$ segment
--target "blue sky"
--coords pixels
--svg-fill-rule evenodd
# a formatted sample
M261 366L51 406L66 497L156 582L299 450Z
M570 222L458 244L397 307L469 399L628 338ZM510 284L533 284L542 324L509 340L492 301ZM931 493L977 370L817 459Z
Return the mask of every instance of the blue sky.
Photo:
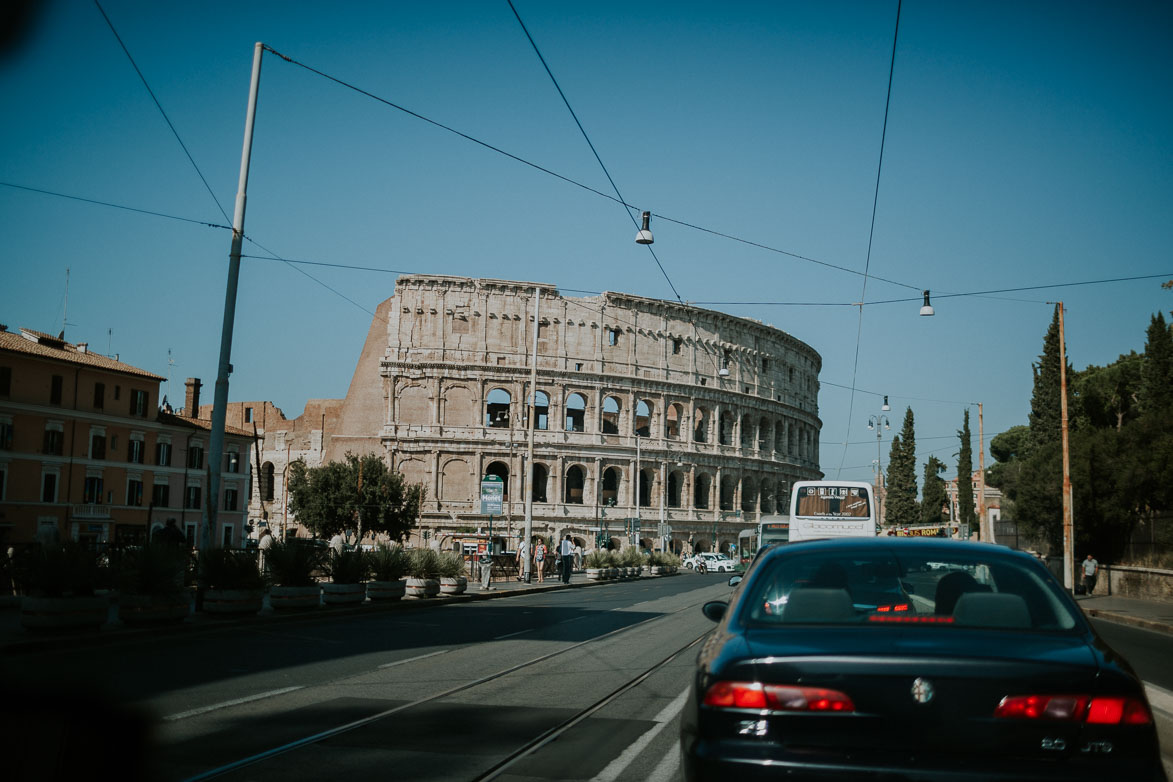
M904 2L901 13L870 261L868 249L896 12L896 2L514 2L628 205L854 271L854 275L654 218L655 250L682 299L775 325L813 346L823 357L821 461L827 475L870 481L877 442L866 421L888 394L894 431L910 405L916 414L920 464L934 453L952 466L965 403L984 402L986 437L1027 420L1032 372L1056 299L1066 302L1069 360L1079 369L1141 348L1150 315L1173 308L1158 279L949 299L947 294L1173 273L1173 7L1166 3ZM57 333L63 325L66 268L70 269L67 337L172 379L171 399L181 398L183 377L215 380L230 235L199 223L226 223L93 2L48 2L20 48L0 60L0 90L7 120L0 126L0 322ZM246 234L284 258L393 270L543 281L568 289L674 297L623 208L266 53L248 195ZM506 2L151 2L103 0L101 4L229 217L236 192L253 43L260 40L297 61L597 190L611 188ZM376 304L392 294L395 275L245 258L237 309L231 399L271 399L293 418L308 399L344 396ZM931 288L937 315L921 319L916 301L856 308L730 302L848 304L914 297ZM184 222L11 188L13 184L187 218Z

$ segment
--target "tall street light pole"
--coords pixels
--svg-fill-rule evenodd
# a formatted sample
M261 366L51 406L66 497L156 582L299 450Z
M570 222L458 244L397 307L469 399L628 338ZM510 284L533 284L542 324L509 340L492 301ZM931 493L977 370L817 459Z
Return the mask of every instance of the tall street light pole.
M229 383L231 369L231 349L243 235L248 177L263 50L264 44L258 41L255 45L237 195L235 205L219 359L209 445L209 498L201 518L199 549L201 553L211 550L213 532L217 519ZM203 564L205 558L200 556L197 602L201 603L206 584L206 576ZM198 417L198 411L189 411L193 417Z
M883 429L890 429L890 422L886 415L881 414L880 416L873 415L869 417L868 429L876 431L877 440L876 481L876 502L882 507L882 493L881 482L882 478L881 441ZM887 397L885 397L885 403L882 409L889 409L887 402ZM877 517L882 523L883 519L882 514L878 512Z
M523 475L527 475L528 479L523 482L523 489L526 493L525 508L524 539L528 553L524 567L524 582L531 583L532 575L531 568L532 552L529 548L532 544L533 531L532 518L532 497L534 439L535 435L537 355L538 345L540 288L534 287L534 304L529 413L528 422L528 443Z

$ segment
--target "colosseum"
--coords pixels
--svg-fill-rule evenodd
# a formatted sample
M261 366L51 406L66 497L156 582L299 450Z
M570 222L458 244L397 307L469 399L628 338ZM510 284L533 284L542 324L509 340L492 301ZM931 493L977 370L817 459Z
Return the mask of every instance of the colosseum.
M788 334L757 321L667 301L611 292L581 298L565 297L551 284L429 275L399 276L393 296L378 306L345 400L313 400L300 420L286 422L278 410L265 408L263 473L253 493L255 514L280 518L284 490L279 478L290 458L306 458L311 464L340 458L346 453L381 453L392 468L427 489L417 542L445 542L464 533L489 531L490 519L480 508L482 477L498 476L505 492L501 516L491 519L496 550L513 550L521 538L528 505L536 535L571 535L586 549L638 542L651 549L666 543L673 551L733 550L741 531L752 528L760 518L785 512L792 482L819 478L817 393L821 357L811 347ZM247 427L253 403L233 403L229 419ZM533 481L526 485L526 462L531 446L531 397Z

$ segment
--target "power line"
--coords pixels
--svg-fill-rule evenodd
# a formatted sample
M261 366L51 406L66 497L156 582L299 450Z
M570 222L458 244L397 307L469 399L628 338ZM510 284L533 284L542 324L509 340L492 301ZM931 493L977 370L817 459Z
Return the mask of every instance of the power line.
M231 230L231 225L222 225L206 221L176 216L155 211L132 207L109 202L42 189L0 181L0 186L71 200L154 216L168 219L201 225L212 228Z

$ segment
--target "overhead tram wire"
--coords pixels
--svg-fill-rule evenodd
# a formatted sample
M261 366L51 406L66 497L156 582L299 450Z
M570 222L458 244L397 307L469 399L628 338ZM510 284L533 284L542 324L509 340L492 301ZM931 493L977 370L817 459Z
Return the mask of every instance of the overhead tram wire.
M184 152L192 166L226 222L231 224L232 220L228 215L216 196L164 109L113 24L98 0L94 0L95 5L103 17L112 33L141 80L144 87L150 96L156 107Z
M91 204L173 220L180 221L217 229L232 230L231 225L223 225L201 220L177 216L159 212L73 195L8 182L0 181L0 186Z
M865 263L864 276L859 304L857 335L853 365L852 386L849 401L849 407L846 424L849 436L852 419L860 350L862 339L863 305L866 300L867 282L874 236L875 222L882 171L883 156L886 138L886 129L890 107L890 103L902 0L898 0L897 10L883 123L875 187L867 253ZM847 450L846 440L837 474L841 473Z

